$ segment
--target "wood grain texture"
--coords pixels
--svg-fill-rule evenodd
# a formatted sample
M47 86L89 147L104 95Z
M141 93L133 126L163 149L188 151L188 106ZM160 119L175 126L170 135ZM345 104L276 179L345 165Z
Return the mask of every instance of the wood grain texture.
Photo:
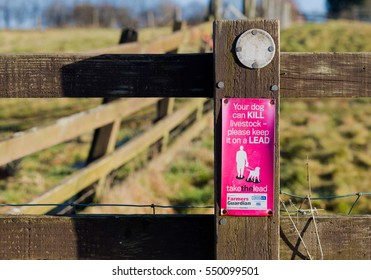
M279 67L280 63L279 48L279 30L278 21L216 21L214 26L215 58L215 85L220 81L224 82L224 88L215 90L215 170L216 226L217 241L216 246L216 258L221 259L279 259L279 214L277 201L279 194L279 139L278 135L279 105L278 92L272 93L269 88L273 85L279 85ZM220 205L221 171L221 101L222 97L241 98L270 98L276 101L277 121L275 145L275 198L274 215L270 217L222 217L226 219L226 224L220 224ZM240 65L236 58L233 50L237 39L244 32L253 28L259 28L267 31L274 39L277 47L275 57L270 65L258 70L251 70Z
M136 97L201 97L212 98L214 87L212 75L213 63L213 54L183 55L104 55L100 56L76 55L38 55L0 55L0 97ZM281 98L350 97L371 97L371 53L281 53Z
M371 216L330 216L322 217L320 216L316 218L320 239L324 255L324 259L331 260L371 260ZM281 259L306 259L308 255L291 222L287 217L281 217ZM318 260L321 256L313 221L310 217L304 217L302 216L298 218L294 217L294 221L306 244L312 257Z
M289 98L318 97L371 97L371 53L281 53L281 85L282 97Z
M129 259L133 260L148 259L214 259L214 215L209 215L165 216L167 215L125 216L116 215L110 216L52 217L48 216L0 216L0 260L17 259ZM349 217L329 216L317 217L320 238L326 260L371 260L371 216L355 216ZM281 217L281 260L287 260L294 259L298 260L306 258L306 253L291 224L287 217ZM316 259L320 256L316 236L311 219L307 217L298 217L297 224L311 253Z
M173 259L213 259L213 238L209 233L213 226L213 217L200 215L196 216L166 216L154 215L152 216L121 216L77 217L73 218L65 217L0 217L0 259L6 260L13 259L75 260L80 259L114 260Z
M210 97L213 79L212 68L212 55L179 55L111 55L91 56L74 54L58 55L0 55L0 97L14 97L18 98L25 97L160 97Z

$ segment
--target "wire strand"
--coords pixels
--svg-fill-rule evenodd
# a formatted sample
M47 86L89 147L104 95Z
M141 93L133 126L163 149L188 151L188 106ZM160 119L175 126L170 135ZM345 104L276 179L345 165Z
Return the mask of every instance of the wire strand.
M169 205L147 204L99 204L93 203L89 204L73 203L51 204L50 203L40 204L20 204L6 203L4 204L0 204L0 207L43 207L47 206L54 207L105 207L128 207L147 208L151 208L174 209L210 209L215 207L213 206L197 206L175 205L176 206Z

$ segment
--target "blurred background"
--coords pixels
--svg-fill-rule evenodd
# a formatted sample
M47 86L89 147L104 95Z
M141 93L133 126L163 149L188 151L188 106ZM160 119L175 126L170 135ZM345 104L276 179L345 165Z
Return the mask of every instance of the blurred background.
M138 29L139 42L145 43L172 33L173 21L185 21L189 27L196 27L215 18L234 19L276 18L281 20L281 52L371 52L371 0L276 0L225 0L221 1L197 0L34 0L0 0L0 53L54 53L81 52L117 45L123 28ZM371 99L325 99L295 100L283 99L281 103L281 187L284 192L304 196L308 194L308 169L313 197L345 195L371 191L371 133ZM99 198L95 197L92 201L99 203L157 204L166 205L213 205L213 128L210 126L190 144L173 154L170 162L148 167L147 160L142 157L112 172L106 181L109 186ZM0 203L27 203L85 167L93 136L93 132L6 164L0 167ZM1 99L0 104L0 141L6 141L15 137L23 131L51 125L61 118L98 107L103 101L99 99ZM117 145L118 147L152 125L155 117L154 109L147 109L121 122ZM202 44L204 51L212 51L212 23L205 27L189 31L178 51L182 53L199 52ZM354 201L353 197L318 201L314 204L322 213L347 214ZM78 210L87 213L152 213L151 209L113 207L109 208L94 207ZM364 196L351 213L371 214L370 197ZM211 208L193 211L181 209L168 209L163 213L212 213ZM181 108L185 101L176 99L175 106ZM0 211L5 212L10 208L2 207ZM202 40L196 41L197 34ZM293 203L301 204L294 199Z

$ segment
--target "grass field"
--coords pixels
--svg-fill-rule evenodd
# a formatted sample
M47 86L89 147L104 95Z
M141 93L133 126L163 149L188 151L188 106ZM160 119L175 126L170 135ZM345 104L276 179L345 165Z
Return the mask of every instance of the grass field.
M121 29L87 28L68 28L64 29L47 29L43 31L38 30L22 31L12 31L4 30L0 31L0 53L40 53L63 52L79 52L87 50L97 49L109 46L113 46L118 44L121 32ZM157 37L171 33L171 27L165 27L163 28L156 28L156 31L150 28L144 29L139 32L139 42L146 42Z
M281 184L284 191L305 196L308 192L306 166L308 156L311 179L312 196L335 195L371 191L371 135L371 99L354 99L350 100L336 99L328 100L281 100ZM115 187L103 196L102 202L178 204L213 204L213 130L211 126L201 138L175 157L171 165L148 170L122 183L135 167L127 167L112 174ZM86 135L76 140L23 159L13 175L0 179L0 202L23 202L46 189L62 178L77 169L86 157L92 135ZM331 21L324 24L303 24L281 31L281 51L344 51L348 52L371 51L371 25L344 21ZM120 34L120 30L90 29L70 29L62 30L0 32L0 52L72 52L104 47L117 43ZM1 133L0 140L9 137L12 133L33 127L37 123L46 124L56 118L96 106L101 100L34 100L29 102L25 100L2 100L0 104L0 115L2 119L0 126ZM341 199L316 203L316 206L329 212L346 214L354 200ZM371 213L370 199L362 196L353 213ZM139 126L126 122L120 136L125 137ZM154 30L144 30L140 35L140 40L146 40L158 36ZM160 29L160 34L169 34L171 29ZM109 209L110 212L122 213L123 209ZM102 213L103 209L93 209Z

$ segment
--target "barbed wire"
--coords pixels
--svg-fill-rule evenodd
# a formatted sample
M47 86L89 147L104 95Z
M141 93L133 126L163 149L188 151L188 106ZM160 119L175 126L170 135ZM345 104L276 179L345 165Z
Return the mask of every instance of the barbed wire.
M192 205L170 205L148 204L131 204L111 203L107 204L93 203L53 203L42 203L38 204L34 203L0 203L0 207L12 207L16 208L25 207L70 207L74 208L81 207L87 208L88 207L122 207L145 208L149 208L153 209L154 215L156 208L163 209L175 209L173 210L182 209L212 209L215 207L211 205L196 206ZM348 213L349 216L353 210L361 197L364 196L371 196L371 192L358 192L358 193L339 195L329 196L311 197L310 199L313 201L326 200L339 199L341 198L356 197L356 198ZM279 194L284 195L297 199L308 200L308 196L298 195L292 194L281 190ZM297 209L293 210L288 210L290 213L297 212L303 214L314 211L313 210ZM322 209L313 208L317 211Z
M42 204L28 203L19 204L13 203L1 203L0 207L12 207L16 208L25 207L72 207L70 208L83 207L85 208L90 207L123 207L146 208L150 208L153 210L153 214L156 214L156 208L163 209L172 209L176 210L181 209L213 209L215 206L211 206L205 205L207 206L177 205L170 205L148 204L123 204L115 203L107 204L91 203L87 204L81 203L64 203L60 204L46 203Z
M314 197L310 197L311 201L328 200L338 199L352 197L356 197L356 198L349 211L347 215L350 215L356 205L361 197L364 196L371 196L371 192L359 192L357 193L340 195L326 196ZM308 200L308 196L297 195L286 192L281 190L280 193L281 195L285 195L293 198L305 200ZM305 213L305 210L299 210L301 211L295 210L290 211L293 212L300 212Z

